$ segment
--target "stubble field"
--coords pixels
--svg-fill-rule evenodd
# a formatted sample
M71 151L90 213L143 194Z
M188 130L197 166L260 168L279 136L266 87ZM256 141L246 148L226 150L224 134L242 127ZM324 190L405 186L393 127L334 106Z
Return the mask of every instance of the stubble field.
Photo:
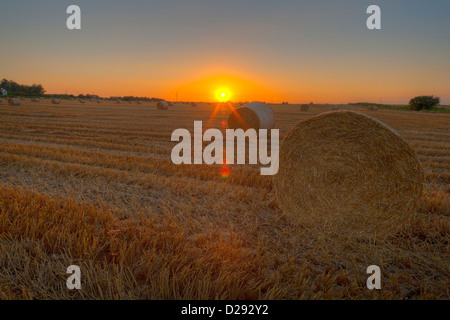
M229 178L221 177L221 166L171 164L170 153L175 143L170 141L172 131L179 128L192 130L194 120L203 120L204 127L222 128L229 114L226 108L219 108L215 119L210 119L215 107L205 104L194 107L178 103L167 111L157 110L155 103L133 104L91 103L81 104L77 101L64 101L59 105L51 105L48 99L35 104L28 100L16 107L0 103L0 299L377 299L449 299L450 269L449 241L450 237L450 115L391 110L360 111L375 117L393 128L415 148L424 167L426 177L425 194L412 220L384 240L349 237L338 229L317 227L308 228L284 215L277 203L270 176L261 176L257 166L231 166ZM272 105L281 139L299 121L330 110L330 106L315 105L301 113L299 105ZM82 290L66 289L66 268L71 265L79 265L82 273ZM368 265L379 265L382 271L382 289L371 291L366 286Z

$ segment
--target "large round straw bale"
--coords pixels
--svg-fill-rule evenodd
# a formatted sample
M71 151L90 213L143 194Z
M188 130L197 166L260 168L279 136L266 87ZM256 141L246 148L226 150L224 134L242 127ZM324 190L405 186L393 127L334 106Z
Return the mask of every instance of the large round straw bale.
M9 99L8 100L8 104L12 106L20 106L21 104L21 103L20 99L16 98L11 98Z
M86 102L85 99L80 99L79 102L81 103L85 103Z
M61 100L59 99L52 99L51 102L53 104L60 104L61 102Z
M169 104L165 101L159 101L157 104L157 109L162 110L168 110L169 106Z
M234 129L242 128L242 129L246 130L250 128L259 129L273 129L275 124L273 111L267 104L260 102L253 102L244 105L238 109L234 110L231 114L228 119L228 124L229 128Z
M351 111L326 112L299 123L285 137L280 147L279 172L273 179L279 205L288 216L296 217L307 224L323 228L335 226L347 234L356 232L360 235L382 235L408 220L422 195L424 176L423 170L415 152L404 139L386 125L369 116Z
M302 105L301 106L301 111L304 112L308 111L309 107L308 105L304 104Z

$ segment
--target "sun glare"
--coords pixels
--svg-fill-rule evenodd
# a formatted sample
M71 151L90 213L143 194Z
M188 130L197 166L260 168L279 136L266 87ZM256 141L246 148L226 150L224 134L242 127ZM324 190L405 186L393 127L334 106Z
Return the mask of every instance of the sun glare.
M218 88L220 89L216 90L216 99L220 102L232 101L231 100L231 95L232 97L231 91L227 88Z

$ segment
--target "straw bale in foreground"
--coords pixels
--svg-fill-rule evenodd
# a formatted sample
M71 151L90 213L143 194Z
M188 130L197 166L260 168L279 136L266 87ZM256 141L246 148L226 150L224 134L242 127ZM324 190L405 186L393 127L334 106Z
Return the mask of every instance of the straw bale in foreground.
M422 167L414 150L396 132L372 117L351 111L338 111L325 113L298 123L287 135L281 144L280 153L280 166L278 174L273 178L279 204L286 214L317 227L323 228L335 226L346 233L370 234L370 236L383 234L407 221L422 195L424 176Z

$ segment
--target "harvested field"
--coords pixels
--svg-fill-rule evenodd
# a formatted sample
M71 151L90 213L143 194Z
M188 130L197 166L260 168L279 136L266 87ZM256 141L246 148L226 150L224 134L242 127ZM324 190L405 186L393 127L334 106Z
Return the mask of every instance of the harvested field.
M328 299L450 299L450 246L450 115L379 109L376 113L361 107L343 107L371 115L394 129L416 150L425 172L425 189L419 208L411 220L396 233L380 240L346 236L337 228L308 228L284 214L275 199L272 177L260 175L257 167L249 165L233 165L228 178L221 177L221 166L171 164L170 153L175 143L170 141L172 131L181 127L192 131L194 120L203 120L204 126L224 129L221 123L227 121L230 110L220 107L214 119L210 119L214 108L201 102L194 110L190 104L176 104L167 110L158 110L155 103L129 104L63 101L57 106L46 100L36 103L27 100L14 107L0 104L0 299ZM311 105L303 112L299 105L272 105L281 140L296 123L332 109L331 105ZM84 290L69 291L65 286L67 266L80 265ZM382 290L368 291L366 270L369 265L379 265L382 272Z

